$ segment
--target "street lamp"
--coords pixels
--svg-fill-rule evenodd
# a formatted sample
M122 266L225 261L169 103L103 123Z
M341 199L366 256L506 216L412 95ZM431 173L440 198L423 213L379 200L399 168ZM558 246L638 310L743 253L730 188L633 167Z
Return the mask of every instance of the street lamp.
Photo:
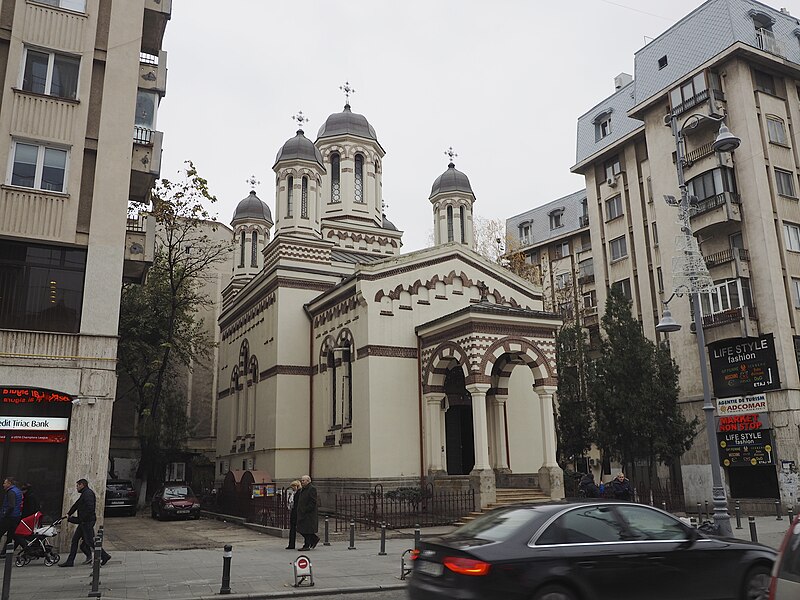
M712 145L716 152L730 152L739 147L741 140L732 134L723 121L723 117L700 114L694 114L685 119L682 125L678 128L678 115L673 112L664 119L671 127L676 145L676 168L681 197L678 205L681 230L676 243L682 255L673 258L673 295L666 301L662 318L656 327L657 331L665 333L678 331L681 327L672 317L667 305L674 296L690 295L695 311L696 336L704 401L704 409L712 475L712 493L715 526L718 533L724 536L733 536L727 506L727 499L722 479L718 448L716 441L715 411L709 386L705 341L701 312L700 292L710 291L711 279L691 228L689 198L684 175L685 159L683 129L696 127L700 122L710 120L721 124L718 134Z

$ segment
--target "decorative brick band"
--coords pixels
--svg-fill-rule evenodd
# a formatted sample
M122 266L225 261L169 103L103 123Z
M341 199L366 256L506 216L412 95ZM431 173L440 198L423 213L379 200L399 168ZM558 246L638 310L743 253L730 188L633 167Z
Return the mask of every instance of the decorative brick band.
M262 381L277 375L284 375L303 376L307 377L313 375L313 367L293 365L276 365L260 373L259 381Z
M417 348L413 347L401 347L377 345L368 345L357 349L357 358L360 359L369 356L415 359L417 358Z

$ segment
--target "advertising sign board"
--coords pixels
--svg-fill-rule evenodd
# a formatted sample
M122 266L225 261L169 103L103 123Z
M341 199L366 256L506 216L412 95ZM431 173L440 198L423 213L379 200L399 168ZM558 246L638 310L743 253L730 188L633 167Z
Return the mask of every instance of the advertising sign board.
M748 414L742 414L728 415L716 417L717 427L717 432L740 431L752 431L766 429L770 429L771 427L768 413L752 413Z
M778 372L773 334L766 334L759 337L731 338L708 344L709 356L715 397L722 398L734 396L742 396L781 388Z
M717 398L717 408L719 416L744 414L768 411L766 394L756 394L754 395L741 397Z
M750 431L723 432L717 433L717 437L721 465L727 467L766 465L772 465L775 461L771 437L771 430L766 429L762 430Z

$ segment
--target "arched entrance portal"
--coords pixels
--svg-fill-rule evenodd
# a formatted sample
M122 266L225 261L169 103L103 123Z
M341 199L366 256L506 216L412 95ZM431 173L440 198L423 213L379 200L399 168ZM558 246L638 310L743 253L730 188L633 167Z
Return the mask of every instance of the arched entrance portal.
M475 463L473 419L472 414L472 397L466 389L463 370L458 364L447 370L445 378L445 392L446 396L445 407L446 466L448 475L465 475L471 472Z

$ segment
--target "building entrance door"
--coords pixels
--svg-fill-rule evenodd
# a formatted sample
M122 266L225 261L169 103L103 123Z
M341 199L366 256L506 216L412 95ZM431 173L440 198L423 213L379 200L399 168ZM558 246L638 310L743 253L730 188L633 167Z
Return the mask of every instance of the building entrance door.
M448 371L445 381L445 391L447 395L447 409L445 415L445 426L447 469L448 475L465 475L471 472L475 464L474 449L474 438L472 412L472 399L465 386L463 372L460 367L454 367Z

